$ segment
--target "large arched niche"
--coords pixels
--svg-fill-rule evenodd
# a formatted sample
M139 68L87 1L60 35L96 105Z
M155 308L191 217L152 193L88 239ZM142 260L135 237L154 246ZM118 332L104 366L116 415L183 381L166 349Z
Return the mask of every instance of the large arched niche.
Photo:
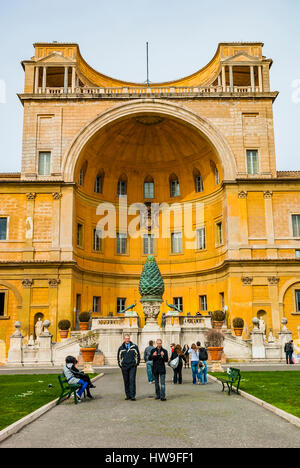
M153 116L175 122L183 128L188 128L206 142L209 147L212 148L222 168L223 176L224 180L235 180L236 176L236 163L232 152L227 142L218 130L209 122L195 113L179 105L163 101L154 101L147 99L138 101L117 106L109 110L98 116L86 125L75 138L70 147L64 160L63 167L64 180L72 183L75 179L75 174L78 163L90 141L98 135L109 130L114 125L122 121L134 118L141 118L147 116Z

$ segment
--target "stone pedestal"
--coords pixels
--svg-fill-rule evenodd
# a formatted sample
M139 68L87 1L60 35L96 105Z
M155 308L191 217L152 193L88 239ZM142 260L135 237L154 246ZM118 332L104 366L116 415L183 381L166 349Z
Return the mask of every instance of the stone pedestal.
M52 336L49 332L45 332L40 335L39 340L38 358L38 362L39 366L44 367L52 367L53 365L52 352Z
M21 334L18 336L12 335L10 339L10 347L8 355L8 359L7 366L12 367L23 367L23 342L24 338Z
M221 361L212 361L211 364L212 364L212 368L211 372L214 373L220 372L224 372L224 370L221 364Z

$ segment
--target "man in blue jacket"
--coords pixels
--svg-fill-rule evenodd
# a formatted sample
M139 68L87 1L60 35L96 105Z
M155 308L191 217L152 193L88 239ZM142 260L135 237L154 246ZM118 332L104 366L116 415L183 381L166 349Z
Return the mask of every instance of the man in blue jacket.
M130 335L124 335L124 342L118 351L118 364L122 371L126 396L126 400L136 401L136 376L137 368L140 363L140 354L138 346L132 343L130 339Z

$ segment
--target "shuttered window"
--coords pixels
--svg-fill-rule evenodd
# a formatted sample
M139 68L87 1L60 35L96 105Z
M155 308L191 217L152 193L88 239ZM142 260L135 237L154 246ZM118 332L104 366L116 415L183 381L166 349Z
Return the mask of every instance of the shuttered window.
M38 174L42 176L50 175L51 173L51 152L40 152L39 155Z
M256 150L247 150L247 170L248 174L253 175L258 174L258 151Z

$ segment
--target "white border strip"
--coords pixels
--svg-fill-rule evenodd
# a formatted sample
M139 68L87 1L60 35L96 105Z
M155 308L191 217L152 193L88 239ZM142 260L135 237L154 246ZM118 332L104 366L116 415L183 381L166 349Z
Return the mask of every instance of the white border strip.
M299 418L284 411L264 401L257 398L256 397L241 390L239 390L240 395L258 405L270 411L285 420L299 428L300 428L300 418ZM209 378L222 386L222 384L217 378L210 375L208 375Z
M45 405L34 412L30 414L9 426L1 431L0 432L0 442L2 442L14 434L15 434L28 425L39 418L47 412L56 406L59 396L55 400ZM99 375L92 379L93 383L104 376L104 373L99 374Z

